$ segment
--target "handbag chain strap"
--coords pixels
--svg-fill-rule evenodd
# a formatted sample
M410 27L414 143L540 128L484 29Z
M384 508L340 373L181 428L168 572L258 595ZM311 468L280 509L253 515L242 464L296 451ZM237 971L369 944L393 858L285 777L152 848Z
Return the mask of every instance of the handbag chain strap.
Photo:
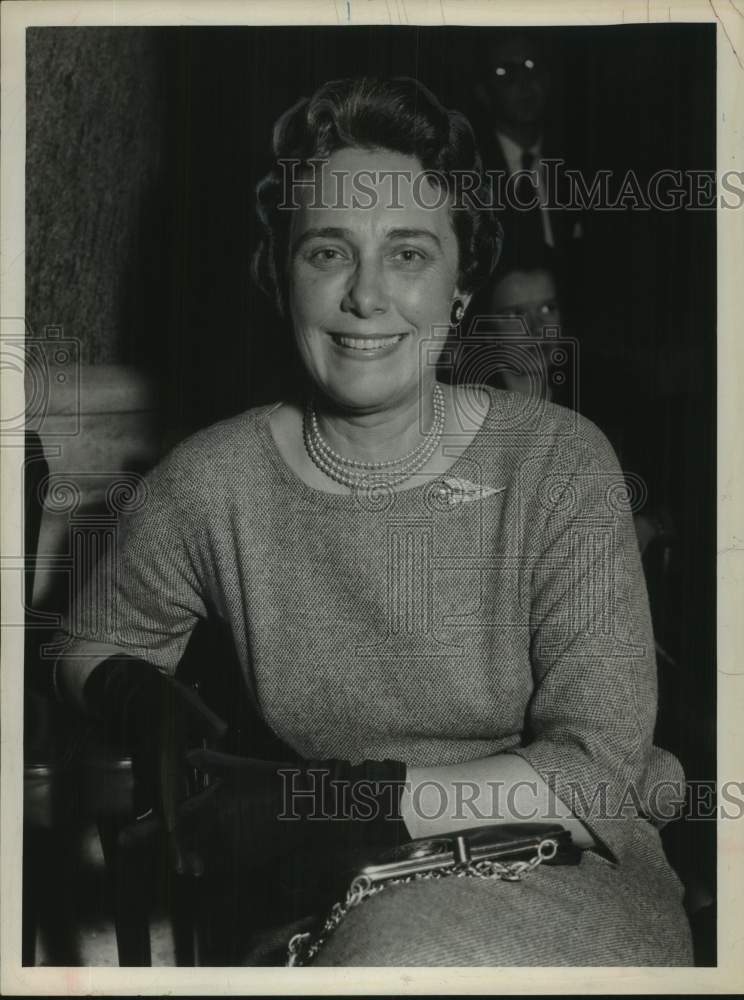
M504 862L488 859L396 877L375 883L366 875L358 876L351 882L344 901L334 903L328 916L314 940L311 932L296 933L289 941L286 967L297 967L309 964L349 912L364 901L378 894L388 887L426 880L436 880L448 877L472 877L516 882L522 880L545 860L553 857L558 849L558 842L547 837L537 846L535 855L529 859Z

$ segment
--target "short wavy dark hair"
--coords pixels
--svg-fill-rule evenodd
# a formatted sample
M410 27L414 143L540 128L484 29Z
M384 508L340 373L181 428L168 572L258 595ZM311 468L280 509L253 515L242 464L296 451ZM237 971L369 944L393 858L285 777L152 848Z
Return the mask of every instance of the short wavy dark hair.
M281 314L286 292L286 258L291 212L279 207L286 197L285 174L280 161L299 161L300 167L312 160L323 160L342 148L385 149L417 158L433 183L445 184L450 192L462 185L462 175L469 174L468 196L456 200L451 214L459 252L459 288L464 294L473 292L490 277L499 258L502 240L502 229L491 207L490 190L471 126L462 113L445 109L431 92L416 79L405 77L387 78L358 77L327 82L309 98L303 98L279 117L273 131L274 167L257 185L257 208L261 235L253 260L253 274L259 286L272 297Z

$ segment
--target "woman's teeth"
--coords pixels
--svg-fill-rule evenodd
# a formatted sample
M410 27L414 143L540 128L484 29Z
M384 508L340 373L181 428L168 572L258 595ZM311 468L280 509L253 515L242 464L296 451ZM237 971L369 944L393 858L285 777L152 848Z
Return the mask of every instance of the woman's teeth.
M351 349L363 351L369 351L379 349L396 343L403 339L403 334L371 338L367 337L363 338L358 338L347 336L337 335L333 335L334 341L340 345Z

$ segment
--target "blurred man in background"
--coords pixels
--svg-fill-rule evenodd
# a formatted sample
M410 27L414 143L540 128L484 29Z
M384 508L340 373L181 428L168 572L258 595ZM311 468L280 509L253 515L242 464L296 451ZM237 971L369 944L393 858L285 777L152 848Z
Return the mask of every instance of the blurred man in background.
M538 250L551 250L564 258L568 249L582 234L581 222L574 210L558 207L565 201L560 166L546 161L563 159L564 150L556 132L552 98L555 71L544 43L538 37L516 33L506 33L488 44L477 74L475 89L482 113L479 141L487 169L492 172L501 204L506 246L517 256L534 256Z

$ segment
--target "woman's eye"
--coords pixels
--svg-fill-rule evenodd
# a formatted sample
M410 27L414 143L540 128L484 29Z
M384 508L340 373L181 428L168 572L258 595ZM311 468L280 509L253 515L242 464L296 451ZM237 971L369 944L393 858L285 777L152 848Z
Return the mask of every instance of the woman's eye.
M328 266L344 260L346 255L340 249L331 247L323 247L312 251L309 255L309 258L312 263L319 266Z
M402 248L393 252L392 256L395 261L407 266L415 266L423 263L427 260L427 256L423 251L413 248Z

